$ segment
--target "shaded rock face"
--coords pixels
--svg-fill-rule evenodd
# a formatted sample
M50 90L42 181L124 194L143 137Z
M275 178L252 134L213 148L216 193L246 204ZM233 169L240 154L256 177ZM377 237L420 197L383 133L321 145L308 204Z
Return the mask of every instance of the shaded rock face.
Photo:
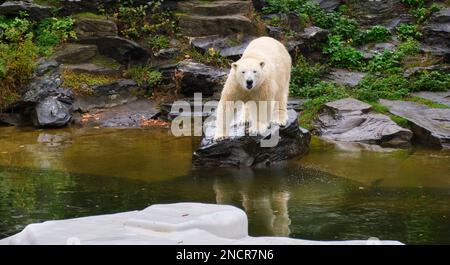
M71 109L72 103L66 103L61 101L56 97L48 97L43 100L37 103L35 109L36 113L33 122L36 127L62 127L69 123L72 117L71 113Z
M362 80L366 75L365 73L359 72L354 72L344 69L333 69L328 75L326 78L327 81L333 82L340 85L351 87L356 87Z
M51 16L52 7L43 6L35 4L31 1L6 1L0 5L0 15L2 15L10 17L14 17L19 16L20 13L24 11L28 13L30 19L35 20L40 20ZM0 3L2 2L4 1L0 1Z
M410 130L400 127L387 116L381 114L371 113L371 105L352 98L343 99L327 103L323 107L321 112L315 125L315 129L320 136L326 139L335 141L352 142L360 142L372 144L377 144L383 146L408 146L412 135Z
M195 48L201 52L208 52L208 49L213 48L214 50L219 52L221 56L234 60L238 60L242 55L249 43L257 37L251 36L245 36L237 40L237 36L230 35L225 37L215 36L201 37L195 38L191 41L191 45Z
M201 92L203 96L210 96L221 89L227 76L228 71L209 66L190 60L184 60L179 63L176 69L177 74L180 87L180 92L185 95L192 95L197 92Z
M362 54L364 59L368 60L372 59L375 55L381 54L385 51L395 51L396 49L396 43L397 42L393 41L391 42L387 42L372 44L367 44L359 48L359 50Z
M82 112L86 112L92 109L101 108L109 108L120 105L135 101L145 93L141 88L139 88L135 81L127 79L121 79L111 84L105 85L96 86L92 88L92 95L81 95L77 96L74 105L74 110Z
M78 43L85 44L96 45L100 54L114 59L120 63L124 65L133 64L143 64L147 62L150 57L147 51L135 42L124 38L118 37L100 37L96 38L86 38L78 40Z
M407 119L414 134L413 140L419 143L440 148L449 149L450 147L450 109L440 109L430 108L424 105L413 102L401 101L380 100L380 103L388 107L390 112L393 114Z
M271 133L278 132L280 137L278 144L274 147L261 147L261 142L264 138L263 136L237 136L217 142L212 140L214 130L215 122L205 123L206 129L206 136L203 138L199 147L193 154L193 167L261 167L268 166L277 162L304 155L309 151L310 135L308 131L299 127L297 113L293 110L288 110L288 124L284 127L272 126ZM233 125L234 129L240 130L242 126ZM270 138L271 134L265 138L266 139Z
M430 52L436 55L445 56L448 62L450 59L450 8L446 8L432 15L427 24L423 27L424 37L424 41L425 45L421 49L427 52Z
M118 35L118 29L116 23L110 20L102 19L97 19L85 17L76 17L74 28L77 34L77 38L81 39L85 38L104 37L113 37Z
M250 1L209 1L198 1L183 1L178 4L178 11L188 14L195 14L203 16L222 16L236 14L246 14L250 11L251 3Z

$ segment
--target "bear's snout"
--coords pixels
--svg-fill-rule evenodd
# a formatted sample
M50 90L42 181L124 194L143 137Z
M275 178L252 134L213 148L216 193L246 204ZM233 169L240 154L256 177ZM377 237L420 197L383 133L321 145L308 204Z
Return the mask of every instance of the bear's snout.
M247 89L251 89L253 86L253 80L246 80L246 85Z

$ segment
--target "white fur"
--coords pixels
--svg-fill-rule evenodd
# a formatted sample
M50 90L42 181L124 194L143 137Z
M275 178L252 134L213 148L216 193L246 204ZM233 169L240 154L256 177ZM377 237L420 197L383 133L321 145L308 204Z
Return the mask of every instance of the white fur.
M215 140L229 136L228 131L231 121L230 119L231 115L226 115L227 110L226 105L226 101L243 101L246 105L246 111L243 117L244 121L250 123L250 133L257 133L262 134L268 127L270 122L276 123L282 125L287 124L287 103L289 91L289 86L291 66L291 57L282 43L270 37L261 37L252 41L247 47L240 60L232 64L232 67L225 84L222 93L218 106L216 124ZM248 111L247 104L252 101L258 103L262 101L275 101L278 107L269 109L267 117L257 116Z

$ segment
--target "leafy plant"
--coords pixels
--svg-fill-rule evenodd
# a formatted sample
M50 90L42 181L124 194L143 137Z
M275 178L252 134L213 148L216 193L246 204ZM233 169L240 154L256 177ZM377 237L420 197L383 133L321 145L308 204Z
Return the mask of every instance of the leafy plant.
M73 29L74 21L71 17L59 18L53 18L55 17L42 20L39 24L36 32L37 38L37 43L40 50L40 54L46 56L50 55L53 51L53 47L62 42L66 42L70 38L76 38L76 34Z
M146 41L148 45L152 51L157 51L164 48L168 48L170 45L170 41L167 36L158 35L157 36L153 36L149 37Z
M362 65L363 56L359 51L344 42L339 35L335 35L330 37L327 44L323 49L324 53L331 55L330 56L330 63L335 66L341 67L345 67L355 69L359 69Z
M402 40L405 40L410 38L419 39L422 37L422 33L419 32L416 25L410 24L405 24L401 23L396 29L398 37Z
M409 82L402 75L398 74L394 74L386 77L382 77L371 75L366 76L361 82L357 89L355 90L357 98L364 101L373 102L377 102L380 98L389 99L400 99L406 96L410 93L409 88Z
M158 85L161 81L162 76L160 72L156 71L154 71L151 67L147 66L145 66L137 65L132 67L127 70L127 75L129 75L131 79L132 79L137 82L138 85L141 86L153 87Z
M296 96L300 96L304 97L306 96L303 92L302 88L307 87L313 86L320 82L321 77L326 71L326 66L317 63L313 65L309 64L303 56L298 56L296 65L292 68L291 73L290 94Z
M446 91L450 89L450 74L446 74L436 71L422 71L419 75L415 77L410 89L412 91L420 91L424 90L429 91Z
M376 25L371 28L363 33L361 37L364 43L377 42L385 41L389 39L390 37L390 31L386 27L378 25Z

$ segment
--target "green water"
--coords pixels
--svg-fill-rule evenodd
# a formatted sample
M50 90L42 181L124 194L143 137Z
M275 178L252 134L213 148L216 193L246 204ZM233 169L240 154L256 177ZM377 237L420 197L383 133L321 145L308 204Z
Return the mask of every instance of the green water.
M191 170L191 155L199 140L195 138L174 138L166 129L128 130L106 129L81 129L45 130L8 128L0 128L0 239L18 232L28 224L53 219L61 219L142 209L154 203L197 202L231 204L245 210L249 217L249 232L253 236L272 235L317 240L333 240L364 239L375 237L382 239L399 240L405 243L450 244L450 152L423 149L397 150L390 152L364 151L360 147L336 145L314 139L311 152L307 156L270 169L223 169Z

